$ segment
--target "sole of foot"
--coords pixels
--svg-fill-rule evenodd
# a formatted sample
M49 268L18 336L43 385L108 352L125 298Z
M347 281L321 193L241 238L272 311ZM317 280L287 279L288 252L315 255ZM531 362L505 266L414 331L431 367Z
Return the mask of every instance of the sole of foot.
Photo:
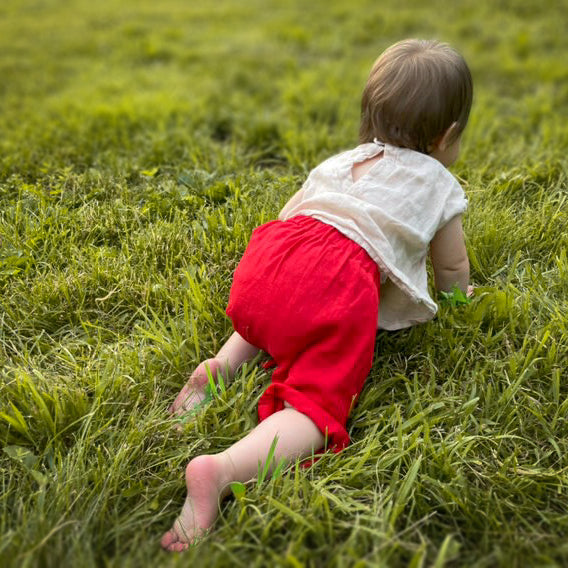
M174 552L180 552L185 550L204 536L216 520L219 500L223 492L223 488L226 484L222 457L206 455L194 458L186 468L186 485L188 494L180 514L169 531L164 534L161 540L161 546L166 550Z

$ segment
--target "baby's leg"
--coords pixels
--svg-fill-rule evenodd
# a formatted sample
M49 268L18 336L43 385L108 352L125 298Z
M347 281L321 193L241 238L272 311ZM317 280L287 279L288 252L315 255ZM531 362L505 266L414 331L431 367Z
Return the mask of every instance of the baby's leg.
M180 515L174 523L172 528L162 536L161 547L171 551L183 551L212 526L217 516L219 499L230 493L229 484L235 481L246 482L256 477L258 472L259 462L264 465L274 438L278 438L271 469L283 458L287 461L307 457L324 445L324 435L308 417L292 408L286 408L271 415L242 439L220 454L199 456L192 460L186 468L186 483L188 494Z

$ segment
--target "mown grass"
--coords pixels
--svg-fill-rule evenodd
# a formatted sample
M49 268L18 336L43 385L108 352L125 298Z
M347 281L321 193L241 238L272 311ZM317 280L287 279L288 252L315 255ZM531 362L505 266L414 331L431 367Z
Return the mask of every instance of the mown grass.
M380 2L220 0L213 4L170 0L147 2L4 0L0 6L0 390L1 487L0 560L3 566L121 566L198 564L209 566L550 566L568 563L567 358L567 227L568 73L565 60L564 2L521 0L514 2ZM193 455L223 450L256 423L256 401L270 377L256 365L249 365L178 435L165 411L195 363L215 352L231 331L224 310L233 270L254 226L272 218L318 161L356 142L359 94L373 59L389 44L406 36L435 37L451 42L466 55L475 77L476 96L461 159L454 168L471 200L465 223L476 295L470 306L442 309L434 322L407 331L378 334L375 365L349 426L353 444L339 455L324 455L310 470L294 466L276 478L248 486L244 497L226 502L212 534L184 555L166 555L157 546L161 533L169 527L184 498L183 467Z

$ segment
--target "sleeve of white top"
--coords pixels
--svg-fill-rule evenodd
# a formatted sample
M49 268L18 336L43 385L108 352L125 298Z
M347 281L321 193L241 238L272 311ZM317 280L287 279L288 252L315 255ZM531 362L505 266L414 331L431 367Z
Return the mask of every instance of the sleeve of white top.
M443 207L439 228L442 227L455 217L462 214L466 211L468 205L468 201L461 186L454 176L447 172L449 176L445 176L439 181L442 183L447 184L446 192L446 198Z

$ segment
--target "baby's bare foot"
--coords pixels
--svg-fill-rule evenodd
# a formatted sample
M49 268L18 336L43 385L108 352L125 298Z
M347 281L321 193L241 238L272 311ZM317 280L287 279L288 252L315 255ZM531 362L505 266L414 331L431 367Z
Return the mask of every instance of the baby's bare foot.
M207 455L194 458L188 465L186 469L186 484L188 493L180 515L176 520L170 530L164 534L161 540L161 545L165 550L180 552L186 549L207 532L214 522L217 516L219 498L224 495L230 478L228 469L229 463L226 457L222 455Z
M197 406L205 399L206 394L206 390L208 379L207 369L215 379L217 374L222 371L223 363L219 359L212 358L201 363L195 370L170 407L169 412L176 415L181 415L189 411Z

